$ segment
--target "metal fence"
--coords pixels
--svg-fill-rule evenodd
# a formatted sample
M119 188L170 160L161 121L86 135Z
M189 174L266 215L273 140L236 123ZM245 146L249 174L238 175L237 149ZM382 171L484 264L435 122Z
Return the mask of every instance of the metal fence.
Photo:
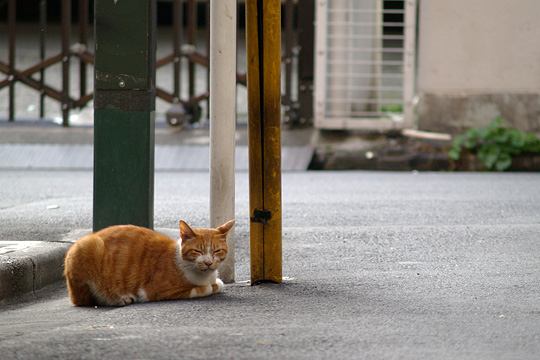
M47 0L39 0L39 47L36 62L23 68L16 62L17 34L17 0L4 0L4 4L7 8L6 24L7 38L7 61L0 60L0 73L4 74L4 78L0 78L0 91L8 87L8 121L13 121L17 118L15 101L16 97L16 84L21 84L38 92L40 100L38 105L40 119L45 115L46 97L60 103L63 126L70 126L70 111L87 106L93 99L93 91L89 87L93 74L94 55L91 46L90 6L92 2L88 0L78 0L78 24L72 24L72 8L73 0L61 0L60 49L57 53L51 54L48 38ZM204 24L209 24L209 0L168 0L172 4L171 51L157 58L155 71L170 66L172 70L172 86L158 82L156 88L156 97L172 105L166 113L166 118L170 125L179 125L187 121L198 122L202 113L202 103L208 100L209 95L208 58L209 31L208 26L198 27L197 20L202 15L205 19ZM300 73L296 69L299 63L307 63L306 68L313 63L313 19L296 18L299 11L313 16L314 0L283 0L284 31L283 36L283 95L284 121L294 126L309 124L311 120L312 106L310 92L312 88L313 74ZM59 87L50 85L47 70L61 63L61 83ZM206 87L202 89L196 87L197 66L203 68L206 73ZM246 85L246 74L240 71L237 75L237 83L241 86ZM202 48L197 42L202 33L205 43ZM78 67L77 77L73 78L72 67ZM304 45L297 44L299 37L303 39ZM182 78L182 73L187 74L187 79ZM187 73L182 71L183 67L187 67ZM182 90L182 86L187 86L186 92ZM300 30L303 36L297 36Z
M413 122L413 98L414 90L416 18L416 0L333 0L317 2L316 67L315 102L315 123L317 127L331 129L384 129L408 126Z

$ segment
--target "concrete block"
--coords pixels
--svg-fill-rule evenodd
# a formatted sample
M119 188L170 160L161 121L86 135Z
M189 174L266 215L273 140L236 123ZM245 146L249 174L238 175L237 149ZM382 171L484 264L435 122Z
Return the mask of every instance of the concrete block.
M65 254L71 243L56 243L40 242L42 243L0 256L0 301L26 293L34 291L62 279L63 273L63 262Z
M418 106L418 124L420 130L440 132L454 134L460 133L469 128L485 126L498 116L503 117L509 125L524 131L540 132L540 94L522 93L478 94L448 94L422 93Z
M0 301L10 297L28 292L33 291L34 281L34 266L30 257L22 257L0 256Z
M44 244L45 246L41 249L40 255L34 259L35 267L34 288L38 289L57 281L62 280L64 265L63 267L65 253L71 244Z

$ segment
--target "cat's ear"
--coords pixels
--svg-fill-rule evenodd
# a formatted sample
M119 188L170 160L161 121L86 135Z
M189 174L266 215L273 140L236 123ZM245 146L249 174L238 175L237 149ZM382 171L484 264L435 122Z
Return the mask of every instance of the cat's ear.
M180 238L184 241L190 240L196 238L196 235L192 228L184 221L180 220L179 224L180 230Z
M223 234L227 234L235 224L235 220L233 219L216 228L219 232Z

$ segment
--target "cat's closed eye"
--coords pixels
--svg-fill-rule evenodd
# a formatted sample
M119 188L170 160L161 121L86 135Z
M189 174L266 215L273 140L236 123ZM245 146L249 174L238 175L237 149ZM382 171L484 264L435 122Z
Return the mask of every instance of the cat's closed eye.
M225 255L225 251L223 249L220 249L216 250L212 253L217 256L221 256Z
M187 256L192 257L194 257L199 256L204 254L200 251L196 250L189 250L187 254Z

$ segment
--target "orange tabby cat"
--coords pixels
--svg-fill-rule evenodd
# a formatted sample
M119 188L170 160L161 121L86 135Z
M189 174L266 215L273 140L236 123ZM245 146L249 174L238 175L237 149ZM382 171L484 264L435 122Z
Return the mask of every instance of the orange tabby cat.
M68 251L65 260L65 274L69 295L73 304L79 306L103 305L114 306L122 306L137 302L167 300L202 297L221 292L224 284L217 276L217 268L227 255L226 235L234 225L234 219L214 229L192 228L184 221L180 221L180 239L178 242L164 235L148 229L131 225L112 226L79 239Z

